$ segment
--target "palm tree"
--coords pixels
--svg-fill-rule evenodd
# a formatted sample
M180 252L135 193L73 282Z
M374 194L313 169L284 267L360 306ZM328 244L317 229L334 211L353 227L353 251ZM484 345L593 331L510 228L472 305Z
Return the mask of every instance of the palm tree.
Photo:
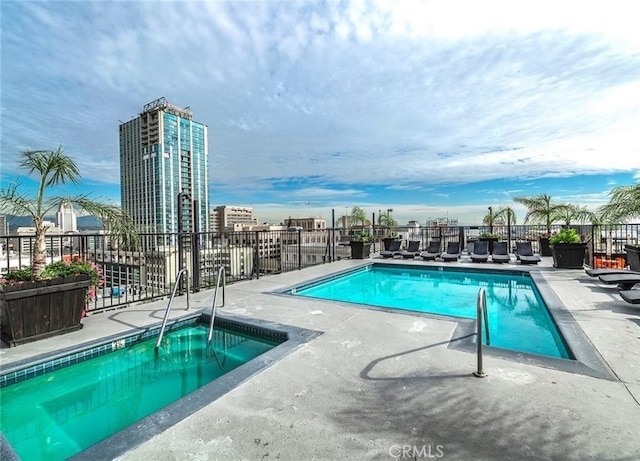
M492 212L492 208L490 206L489 209L489 213L483 217L482 224L487 225L489 229L489 233L493 233L493 227L497 220L496 219L496 215Z
M379 225L389 230L397 225L397 221L391 216L391 211L388 210L386 214L380 214L378 221Z
M640 182L634 185L624 186L619 186L613 189L609 193L610 199L609 203L600 207L598 213L603 221L618 222L624 222L640 216Z
M507 205L503 205L497 209L493 216L496 221L500 221L503 223L508 223L512 225L516 225L516 217L515 210L511 207Z
M565 227L570 227L573 222L582 222L580 223L588 222L593 223L597 221L596 214L589 210L585 206L581 206L573 204L562 204L557 209L555 213L555 220L563 222Z
M515 212L512 207L504 205L500 207L494 212L491 207L489 213L484 217L482 222L489 227L489 233L493 232L493 227L497 225L504 225L507 221L511 224L516 224L516 217Z
M524 223L527 224L528 222L544 224L548 235L551 231L551 225L558 220L558 212L566 205L560 204L554 204L550 196L546 194L541 194L539 195L526 197L524 196L512 198L515 202L524 205L528 211L524 219Z
M362 226L362 230L364 230L365 224L367 219L365 211L361 208L357 206L354 206L349 217L349 223L350 227L361 224Z
M63 148L59 147L55 150L26 150L21 153L20 168L27 170L26 176L30 176L35 173L39 178L38 187L35 197L18 192L18 182L10 184L7 188L0 189L0 211L9 214L32 217L35 228L35 242L31 250L32 279L36 280L40 278L46 266L46 245L45 234L49 227L44 221L47 214L58 208L61 203L66 202L74 204L79 208L100 219L108 226L114 238L120 240L125 247L135 247L138 243L138 238L132 221L126 212L113 205L103 204L90 199L88 195L80 195L72 197L46 197L46 192L51 188L68 183L79 184L81 177L78 169L72 158L65 154Z

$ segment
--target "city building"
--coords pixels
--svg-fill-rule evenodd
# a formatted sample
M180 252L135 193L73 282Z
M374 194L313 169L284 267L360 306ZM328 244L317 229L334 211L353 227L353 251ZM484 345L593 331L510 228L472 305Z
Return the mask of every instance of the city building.
M67 201L61 201L58 211L56 215L57 227L60 229L61 233L74 233L78 231L77 224L77 216L73 207L72 203Z
M291 218L291 217L286 220L285 224L289 227L293 227L300 228L306 230L318 230L326 228L326 220L321 218Z
M45 237L45 242L47 254L49 256L58 256L61 254L63 246L63 238L60 236L61 232L60 228L55 226L53 222L44 221L44 225L46 226ZM33 247L35 244L36 227L19 227L16 232L19 242L19 248L15 248L22 254L31 256Z
M7 216L5 215L0 215L0 236L4 236L8 235L8 227Z
M232 229L237 225L244 226L258 225L257 219L251 207L244 207L223 205L225 206L218 206L211 211L210 220L210 227L211 231L216 232L228 231Z
M207 125L194 121L190 108L183 108L172 105L163 97L145 105L139 116L119 125L120 151L121 198L122 208L130 214L139 233L174 233L180 231L209 231L208 172L208 130Z

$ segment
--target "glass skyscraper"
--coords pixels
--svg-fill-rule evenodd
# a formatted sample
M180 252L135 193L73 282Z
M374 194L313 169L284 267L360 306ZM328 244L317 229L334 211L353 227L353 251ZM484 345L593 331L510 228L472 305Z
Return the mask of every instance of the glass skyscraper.
M194 120L190 109L174 106L163 97L145 105L140 116L120 125L120 166L122 206L131 216L139 232L146 233L174 233L180 231L208 231L208 137L207 126Z

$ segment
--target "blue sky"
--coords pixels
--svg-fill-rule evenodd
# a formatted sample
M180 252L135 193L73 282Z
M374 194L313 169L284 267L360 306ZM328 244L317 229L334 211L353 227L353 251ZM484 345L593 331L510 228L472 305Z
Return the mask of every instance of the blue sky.
M391 208L399 222L445 216L476 225L490 206L513 205L521 222L525 212L511 201L513 196L546 193L558 201L584 204L592 208L606 202L609 189L640 180L640 42L632 1L430 1L426 2L286 1L155 2L97 1L40 2L0 1L2 53L1 94L1 177L3 186L16 177L16 154L23 150L62 147L77 160L84 181L79 191L119 201L118 124L138 115L146 103L163 96L176 106L190 106L196 120L209 125L211 204L253 206L260 221L277 223L289 217L340 215L357 204L370 213Z

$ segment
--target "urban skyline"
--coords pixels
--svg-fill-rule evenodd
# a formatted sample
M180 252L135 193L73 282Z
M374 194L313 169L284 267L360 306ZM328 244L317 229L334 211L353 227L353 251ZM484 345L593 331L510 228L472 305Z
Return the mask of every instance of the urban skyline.
M253 207L260 222L284 222L288 217L319 216L330 222L332 209L338 217L357 205L372 213L392 209L398 222L450 216L465 224L478 224L490 206L513 205L521 223L525 210L514 203L513 196L547 193L557 201L583 204L593 208L606 202L610 188L639 181L640 161L636 138L640 127L640 43L628 2L540 2L523 4L504 1L470 2L297 2L166 2L60 3L7 1L0 4L3 55L1 169L2 185L16 177L16 154L22 149L52 149L60 145L78 161L84 184L73 190L120 202L118 126L138 116L142 105L161 96L180 106L189 106L209 131L209 208L224 205Z

